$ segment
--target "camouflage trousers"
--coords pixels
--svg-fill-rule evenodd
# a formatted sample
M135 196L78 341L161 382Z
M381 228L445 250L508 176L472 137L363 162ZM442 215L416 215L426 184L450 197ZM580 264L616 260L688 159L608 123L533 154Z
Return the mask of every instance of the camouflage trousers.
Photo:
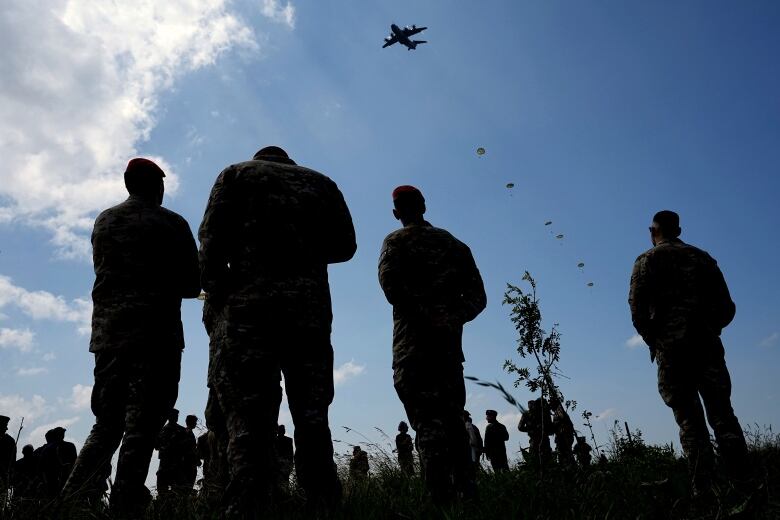
M114 485L111 497L112 506L123 509L142 506L149 497L149 490L144 486L157 436L177 398L182 350L171 348L159 348L154 350L106 350L95 353L94 384L91 399L91 405L96 421L80 452L62 493L66 497L100 494L105 487L105 469L121 442Z
M713 452L705 415L714 432L719 454L729 470L740 471L746 459L747 450L743 432L731 404L731 381L725 362L723 345L718 337L657 349L658 390L665 403L672 409L679 428L681 445L695 475L707 475L714 461Z
M394 365L394 387L404 407L411 426L416 432L416 444L420 456L421 470L427 488L435 502L443 503L453 500L455 491L470 495L475 493L475 468L471 462L469 441L462 417L466 396L462 364L458 362L407 361Z
M227 452L229 439L225 417L219 405L217 395L213 388L209 388L207 403L204 415L208 432L206 440L208 447L207 459L203 463L203 478L202 493L210 498L219 499L227 486L229 479Z
M557 460L559 464L574 464L574 458L572 448L575 438L574 432L567 432L565 433L560 433L555 435L554 439L556 448Z
M257 324L238 323L225 320L224 334L220 339L214 362L213 384L225 422L229 440L227 449L230 477L226 500L242 511L267 507L277 481L278 467L275 450L278 416L282 395L280 383L282 373L295 431L295 463L298 480L311 503L332 503L341 498L341 488L333 458L333 447L328 421L328 409L333 399L333 354L328 331L305 333L291 330L288 334L269 334L265 328Z
M412 452L398 452L398 462L402 472L407 475L414 475L415 471L414 464L414 457Z

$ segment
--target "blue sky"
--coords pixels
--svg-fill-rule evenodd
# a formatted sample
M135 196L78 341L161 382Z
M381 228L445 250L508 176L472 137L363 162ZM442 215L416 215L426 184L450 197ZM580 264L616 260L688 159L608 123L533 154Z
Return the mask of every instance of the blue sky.
M157 157L171 174L166 206L184 216L196 232L214 179L224 166L250 158L262 145L281 144L298 163L324 172L339 184L350 207L358 234L358 252L351 262L331 267L336 365L341 368L331 419L335 438L352 443L362 439L341 429L344 424L379 441L375 426L392 433L403 414L391 378L391 311L376 281L376 262L383 237L398 226L391 214L390 191L398 184L417 184L427 197L429 220L469 244L481 270L489 298L487 310L465 329L466 374L512 384L500 365L514 354L515 334L501 301L506 282L518 283L525 269L537 279L546 323L561 323L563 392L600 417L594 428L602 443L614 419L627 420L653 442L678 442L672 414L661 402L645 346L629 347L633 333L627 303L628 281L634 258L650 246L646 229L655 210L670 209L680 212L684 239L709 251L719 261L737 305L737 318L723 335L734 386L733 403L742 424L780 424L775 368L780 360L780 309L777 241L780 140L779 6L773 2L598 2L376 2L218 2L172 1L165 12L144 1L95 11L66 0L42 0L0 11L4 48L0 72L16 80L0 89L0 149L7 160L0 172L0 387L0 413L28 416L22 440L41 441L43 428L68 423L70 438L83 440L93 420L86 406L93 365L84 328L93 276L84 239L97 212L123 199L121 176L125 162L134 155ZM186 340L178 409L203 416L208 341L200 321L200 301L182 305ZM510 452L528 440L516 431L517 416L496 394L469 384L469 409L476 418L487 408L498 408L512 433ZM380 47L391 23L427 25L426 44L413 51ZM30 35L22 31L18 21L38 15L41 21ZM521 387L514 394L523 402L531 395Z

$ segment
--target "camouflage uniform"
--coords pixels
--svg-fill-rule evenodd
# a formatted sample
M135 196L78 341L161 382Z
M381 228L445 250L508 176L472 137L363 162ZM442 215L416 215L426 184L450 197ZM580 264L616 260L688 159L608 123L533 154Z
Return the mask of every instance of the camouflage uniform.
M229 510L264 507L276 481L277 469L274 446L281 395L280 379L283 372L289 405L295 428L295 463L300 484L312 502L332 502L340 496L340 487L333 458L333 449L328 421L328 408L333 398L333 351L330 341L332 314L326 265L349 260L357 248L350 214L336 183L320 173L298 166L287 157L266 157L259 154L253 160L230 166L219 175L212 190L200 230L201 279L211 305L220 316L221 331L212 364L212 384L225 417L229 436L228 454L231 477L228 492Z
M96 278L93 293L92 333L89 350L95 354L94 383L91 400L96 422L81 451L62 494L68 495L99 490L105 485L98 479L121 442L115 481L111 496L112 504L141 507L141 500L148 500L149 492L144 485L156 438L177 398L181 356L184 343L180 313L181 298L195 298L199 293L197 249L187 222L180 216L143 197L131 195L126 201L101 213L95 223L92 240Z
M349 462L349 467L350 479L354 481L363 481L368 478L369 470L369 461L367 452L364 451L358 447L354 448L352 457Z
M549 460L552 453L549 438L553 433L553 425L548 404L541 397L528 403L528 410L522 413L520 421L518 425L518 430L528 434L529 438L528 461L534 463L543 463Z
M492 468L496 472L508 470L508 463L505 442L509 440L509 435L505 426L497 421L489 422L485 428L484 443L484 453L491 463Z
M714 431L719 452L727 466L736 469L742 465L746 456L746 445L742 430L731 406L731 381L725 362L720 333L734 318L735 308L723 276L715 261L705 252L677 239L661 240L656 246L638 257L632 271L629 301L634 326L650 347L658 365L658 389L665 403L671 407L680 430L681 444L695 475L705 478L714 460L702 403L703 399L707 418Z
M170 419L163 427L158 436L155 447L158 451L159 463L157 474L157 494L162 494L181 487L183 483L183 475L186 462L185 451L182 449L186 431L184 427L178 424Z
M480 275L469 248L446 231L425 222L406 226L385 237L379 261L379 280L387 299L393 306L393 364L395 389L405 408L410 424L417 434L416 440L426 486L436 501L448 501L453 497L452 478L456 477L456 486L467 492L472 485L474 468L470 461L470 448L462 417L466 397L463 373L462 331L464 324L474 319L486 307L486 297Z
M400 432L395 439L396 448L399 465L404 474L411 475L415 474L413 453L414 445L411 436L405 432Z

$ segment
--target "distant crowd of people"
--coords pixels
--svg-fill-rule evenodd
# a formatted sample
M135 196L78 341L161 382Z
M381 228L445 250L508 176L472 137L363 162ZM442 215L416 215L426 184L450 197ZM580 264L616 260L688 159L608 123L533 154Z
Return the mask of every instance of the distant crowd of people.
M186 219L162 206L165 172L150 159L130 160L123 176L130 198L98 215L91 235L95 276L90 347L95 362L92 401L95 424L76 459L58 429L40 453L41 487L67 501L102 498L112 455L120 449L110 497L110 509L120 515L140 515L152 500L145 483L154 446L160 450L159 490L191 489L200 445L210 453L203 489L217 500L226 519L262 517L285 491L293 463L298 484L313 512L334 510L343 492L334 461L328 411L334 397L331 301L327 265L351 260L358 245L349 209L336 183L321 173L297 165L281 147L262 148L251 160L231 165L219 174L211 191L198 233L199 250ZM378 261L379 285L393 309L392 367L394 387L416 436L413 444L406 423L400 424L397 445L399 464L408 474L415 470L410 446L417 446L422 478L431 500L439 506L476 495L476 463L484 453L496 471L507 470L506 429L488 409L484 443L465 410L463 327L482 312L488 303L481 276L468 245L425 220L426 202L419 188L403 184L392 191L392 213L402 226L385 237ZM658 367L658 390L676 418L696 490L706 489L715 459L701 401L715 433L719 456L735 476L744 468L746 443L730 402L731 385L719 336L736 311L717 263L706 253L681 241L678 214L663 210L654 216L649 234L654 247L636 259L629 297L632 320ZM177 425L172 411L177 400L184 338L180 310L182 298L203 298L203 323L209 336L208 399L205 411L207 438L195 441L190 417L185 428ZM591 451L583 437L574 444L574 428L558 395L548 389L547 398L530 401L518 427L530 437L525 460L545 463L552 455L549 436L554 435L558 463L588 465ZM294 427L295 453L278 424L282 375ZM368 457L358 446L349 467L356 478L367 473Z

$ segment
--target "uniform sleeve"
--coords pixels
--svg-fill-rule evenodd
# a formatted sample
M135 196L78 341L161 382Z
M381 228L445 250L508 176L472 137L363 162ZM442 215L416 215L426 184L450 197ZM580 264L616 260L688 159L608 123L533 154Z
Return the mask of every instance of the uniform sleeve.
M191 230L186 220L181 218L179 223L180 229L179 247L178 256L179 260L178 265L180 277L180 288L182 298L194 298L198 296L200 292L200 272L197 246Z
M332 192L331 197L332 201L329 209L329 213L327 221L326 260L328 264L335 263L346 262L354 256L357 247L355 231L351 215L343 196L337 185L330 180Z
M408 291L405 284L401 266L400 252L391 237L387 237L384 241L381 251L379 261L378 273L380 285L389 303L394 306L403 305L408 299Z
M229 272L228 263L228 249L230 242L230 232L233 225L230 212L231 203L230 198L230 190L231 172L229 169L222 172L217 179L212 189L198 234L200 245L199 257L201 286L210 295L225 294Z
M712 291L711 300L715 306L714 313L715 326L718 332L730 324L734 317L736 312L736 307L730 295L729 290L722 272L713 258L711 264L710 281L708 285Z
M653 346L653 338L650 308L651 302L652 272L650 268L647 255L643 255L638 257L634 265L630 282L629 303L633 325L637 331L647 344Z
M464 323L471 321L477 317L486 307L487 299L482 278L469 248L464 245L463 258L463 289L461 294L464 317Z

